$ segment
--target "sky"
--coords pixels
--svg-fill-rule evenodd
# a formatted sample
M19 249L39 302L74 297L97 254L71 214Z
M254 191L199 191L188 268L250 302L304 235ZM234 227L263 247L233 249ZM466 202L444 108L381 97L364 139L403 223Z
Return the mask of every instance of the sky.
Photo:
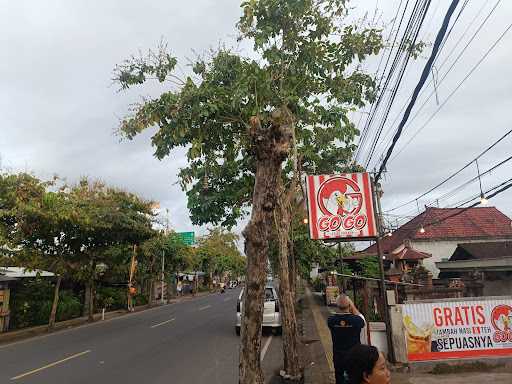
M164 89L156 85L121 92L112 81L114 67L128 57L158 46L159 41L166 41L172 53L178 57L183 73L188 72L187 59L222 43L237 46L235 24L240 15L239 0L192 0L187 2L164 0L145 2L126 0L45 0L0 0L0 49L3 54L0 63L0 169L10 172L28 171L46 180L56 174L72 183L85 175L160 202L163 211L168 208L170 226L177 231L194 231L204 235L207 226L194 227L189 218L186 196L177 183L177 171L186 164L185 150L177 150L161 161L154 158L150 141L151 129L131 141L121 139L116 133L120 119L127 115L130 105L146 97L156 96ZM418 196L464 165L512 127L512 97L511 55L512 34L511 30L416 137L388 166L383 181L384 196L382 202L385 211ZM439 104L443 103L453 90L507 27L512 13L512 2L499 1L496 10L437 89ZM446 65L437 69L440 79L495 3L495 0L470 0L439 58L439 64L447 57ZM351 18L358 21L364 14L385 26L386 37L400 1L351 1ZM426 198L389 213L399 216L387 216L392 222L414 214L425 204L437 204L434 200L476 175L476 167L471 167ZM390 116L390 122L397 116L416 84L431 49L430 44L416 61L410 64ZM432 43L448 6L448 1L433 0L419 38L426 42ZM396 154L439 106L433 96L397 143ZM481 172L511 155L512 135L479 160ZM511 177L511 165L507 163L482 179L483 189L488 189ZM512 213L512 188L489 202L510 217ZM477 182L448 199L440 199L439 206L445 206L479 193ZM376 71L379 55L363 65L369 72ZM433 89L431 84L418 100L418 107ZM376 149L379 156L384 150L389 134ZM356 122L368 107L351 115ZM378 155L369 166L378 165ZM387 124L384 133L393 125ZM455 44L462 35L461 44ZM243 221L236 230L241 231Z

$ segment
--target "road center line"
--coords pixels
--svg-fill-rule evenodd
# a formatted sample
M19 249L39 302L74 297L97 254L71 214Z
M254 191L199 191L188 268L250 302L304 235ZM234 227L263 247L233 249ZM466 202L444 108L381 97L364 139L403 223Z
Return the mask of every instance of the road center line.
M81 356L87 354L91 352L91 350L87 350L70 356L58 361L49 364L39 368L27 372L11 378L10 380L16 380L28 376L46 369L57 365L67 361Z
M149 328L155 328L162 325L169 323L175 320L175 318L172 318L168 320L154 325Z
M261 352L260 359L260 361L263 361L264 358L270 344L272 339L272 336L270 336L265 343L265 344Z
M202 307L201 307L197 310L201 311L207 309L211 307L211 305L207 305Z

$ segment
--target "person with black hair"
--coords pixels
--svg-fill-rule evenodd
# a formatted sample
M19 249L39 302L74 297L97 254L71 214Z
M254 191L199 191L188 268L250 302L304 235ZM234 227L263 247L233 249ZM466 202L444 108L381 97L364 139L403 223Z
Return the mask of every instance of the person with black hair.
M361 330L365 327L365 322L364 318L357 309L349 297L344 294L337 296L336 302L339 312L334 314L329 317L327 323L331 333L333 348L333 361L335 370L336 384L345 384L345 377L346 365L345 360L350 349L360 343Z
M355 345L349 352L347 356L346 362L348 377L348 384L391 384L390 370L387 367L386 360L383 354L379 352L375 346L361 345Z

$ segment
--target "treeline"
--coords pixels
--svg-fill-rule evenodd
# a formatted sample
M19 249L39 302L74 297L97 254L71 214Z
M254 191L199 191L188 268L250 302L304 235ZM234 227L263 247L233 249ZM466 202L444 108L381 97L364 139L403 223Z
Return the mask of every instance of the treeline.
M187 246L175 232L159 230L153 202L128 192L108 186L102 182L83 179L75 185L69 185L56 178L50 181L43 181L28 173L10 174L0 174L0 266L18 266L33 270L46 270L55 274L53 292L49 295L49 283L37 278L21 286L18 282L11 304L13 326L18 327L37 325L45 315L51 328L55 321L86 314L91 321L96 308L115 308L125 306L128 293L129 272L132 256L135 256L136 266L132 285L137 288L133 298L136 304L152 304L154 281L161 279L161 262L164 257L166 283L170 293L171 282L178 271L205 271L205 283L214 278L228 274L239 277L245 271L245 259L237 249L237 236L220 228L215 228L207 235L199 239L196 247Z

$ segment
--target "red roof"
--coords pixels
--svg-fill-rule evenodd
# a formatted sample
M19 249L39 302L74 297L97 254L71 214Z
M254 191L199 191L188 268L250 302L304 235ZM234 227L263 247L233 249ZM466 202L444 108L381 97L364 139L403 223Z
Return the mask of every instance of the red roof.
M393 252L387 257L391 260L397 260L395 259L404 260L418 260L427 258L431 257L431 254L419 251L407 246L406 245L403 249Z
M425 212L417 216L393 232L391 236L383 238L381 242L384 253L390 253L405 242L407 239L420 241L451 240L499 239L512 239L512 224L511 219L494 207L476 207L465 210L462 208L438 208L428 207ZM363 251L367 253L376 253L377 250L376 243ZM425 232L420 234L419 230L423 225ZM458 213L458 215L445 219L445 218Z

